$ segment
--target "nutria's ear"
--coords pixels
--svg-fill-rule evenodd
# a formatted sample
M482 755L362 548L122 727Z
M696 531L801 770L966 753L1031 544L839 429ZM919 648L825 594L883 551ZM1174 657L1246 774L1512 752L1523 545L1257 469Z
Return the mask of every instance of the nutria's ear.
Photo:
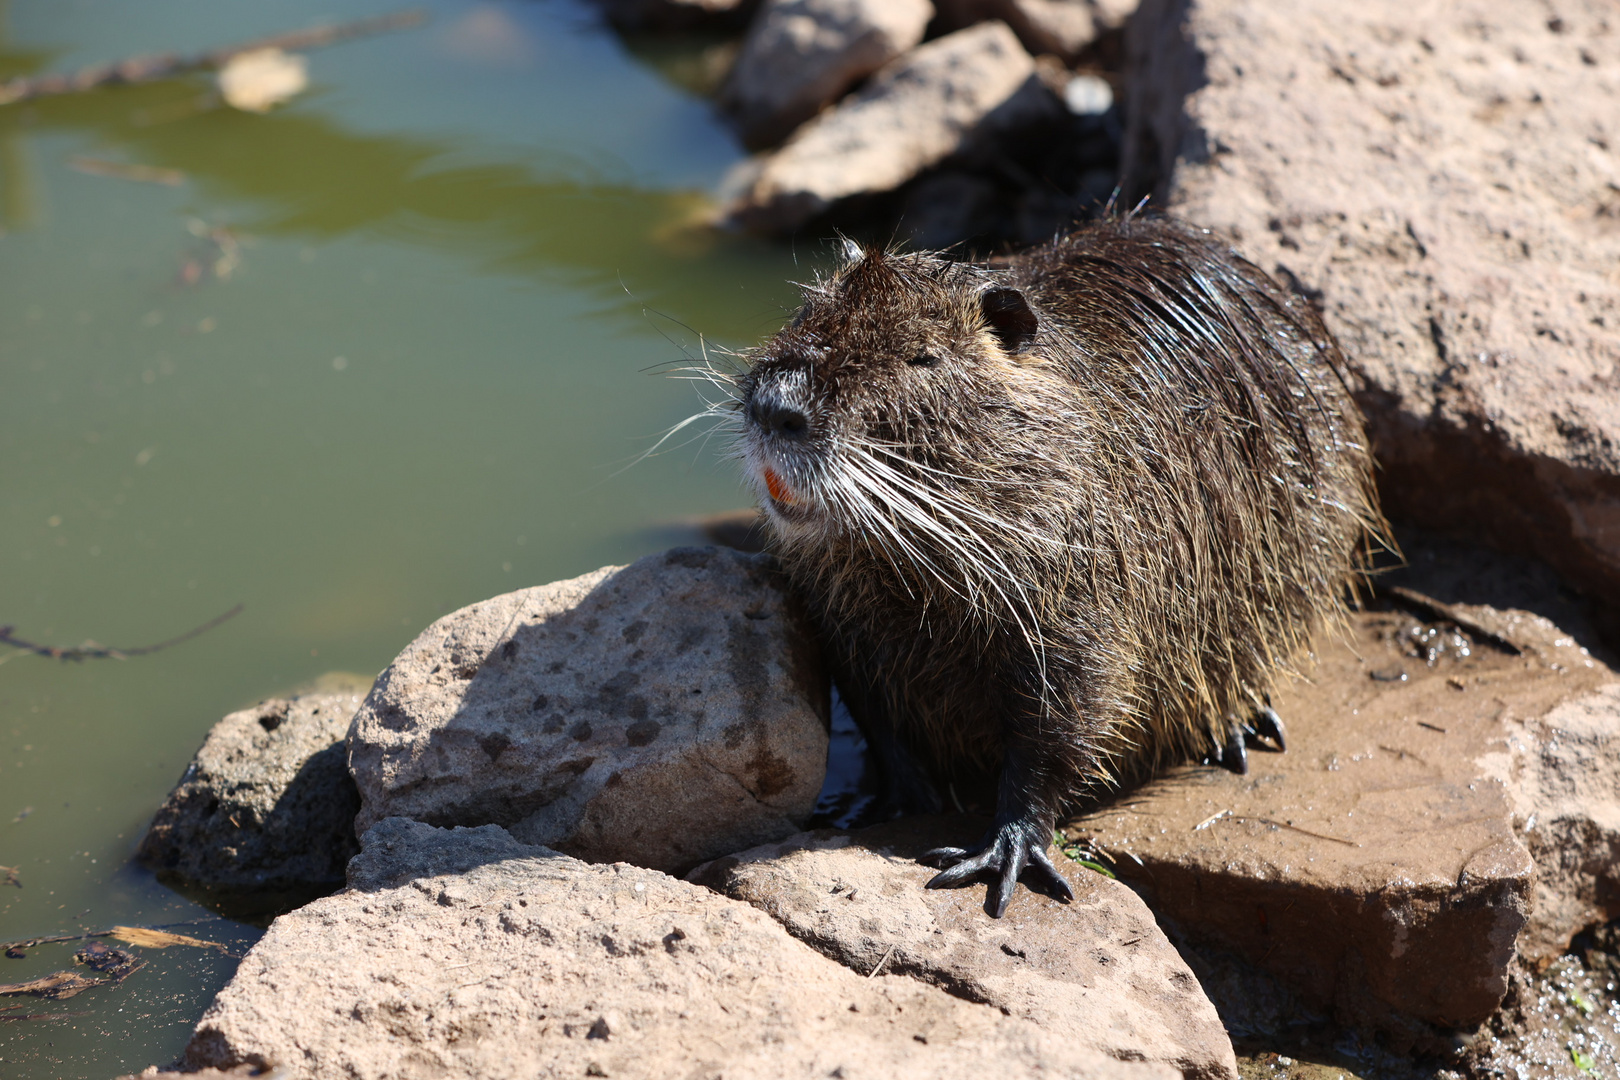
M1018 354L1032 343L1038 328L1038 320L1020 291L1012 288L998 287L986 290L981 297L981 306L984 316L1004 350L1010 354Z

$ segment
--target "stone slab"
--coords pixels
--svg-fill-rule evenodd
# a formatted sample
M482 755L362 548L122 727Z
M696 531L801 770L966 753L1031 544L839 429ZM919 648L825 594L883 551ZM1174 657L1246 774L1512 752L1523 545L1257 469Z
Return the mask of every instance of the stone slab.
M687 878L765 910L795 937L860 974L881 971L907 975L1053 1030L1067 1030L1073 1044L1110 1059L1164 1064L1190 1080L1236 1080L1237 1070L1231 1044L1216 1012L1142 900L1126 886L1060 858L1058 866L1076 893L1072 905L1022 890L1002 920L985 915L983 887L930 891L923 887L935 871L916 861L926 850L977 838L988 823L965 817L907 819L858 831L818 830L698 866Z
M1071 1045L1068 1037L895 974L864 979L791 938L763 912L666 875L622 864L596 866L517 842L497 826L447 830L391 818L370 830L352 870L353 888L277 919L203 1017L187 1049L188 1067L279 1066L306 1080L413 1080L417 1078L706 1077L771 1080L786 1076L945 1079L983 1073L1128 1080L1165 1080L1176 1075L1164 1067L1099 1059Z
M1407 1032L1413 1024L1472 1029L1498 1007L1517 950L1560 949L1581 928L1611 915L1615 833L1610 820L1620 782L1615 760L1594 761L1620 731L1620 679L1546 619L1526 613L1435 601L1416 616L1406 609L1358 612L1341 639L1323 644L1308 679L1285 684L1272 697L1288 728L1286 753L1251 752L1245 777L1208 767L1184 767L1068 824L1067 833L1108 854L1121 877L1140 890L1158 915L1187 939L1228 949L1278 978L1308 1006L1332 1012L1340 1022ZM1555 874L1549 850L1570 867ZM1549 865L1539 874L1532 852Z

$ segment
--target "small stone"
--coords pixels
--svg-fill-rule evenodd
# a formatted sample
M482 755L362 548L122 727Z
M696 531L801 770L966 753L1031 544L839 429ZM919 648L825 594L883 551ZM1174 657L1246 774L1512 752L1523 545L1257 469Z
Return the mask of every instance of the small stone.
M138 849L138 857L169 882L205 893L212 901L241 916L275 913L340 888L348 859L359 849L352 829L360 798L348 771L344 739L361 698L354 694L312 694L271 700L227 716L213 727L176 787L156 813Z
M741 52L721 94L721 106L735 117L747 146L760 147L775 144L855 84L920 42L933 10L929 0L766 0L751 26Z
M240 110L261 113L286 102L308 87L307 58L296 54L289 54L278 48L269 48L240 53L231 57L218 72L216 78L221 95L228 104Z
M987 23L928 42L883 68L862 89L806 124L776 153L747 167L748 175L729 184L739 192L726 212L729 223L760 232L791 232L849 196L892 190L964 146L979 126L1021 123L1050 95L1035 74L1034 61L1003 23Z
M1090 0L935 0L941 26L953 30L990 20L1001 20L1011 28L1028 51L1035 55L1049 54L1071 63L1091 44L1106 25Z
M1113 106L1113 92L1109 82L1097 76L1081 74L1071 78L1064 89L1063 100L1069 111L1079 116L1097 116L1107 112Z

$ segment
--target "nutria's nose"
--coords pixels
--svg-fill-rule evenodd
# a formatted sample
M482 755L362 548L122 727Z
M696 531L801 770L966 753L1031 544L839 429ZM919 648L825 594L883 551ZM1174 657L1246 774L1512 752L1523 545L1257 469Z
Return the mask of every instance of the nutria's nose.
M770 434L793 440L804 438L809 429L809 418L801 411L780 403L765 402L756 400L751 409L753 421Z

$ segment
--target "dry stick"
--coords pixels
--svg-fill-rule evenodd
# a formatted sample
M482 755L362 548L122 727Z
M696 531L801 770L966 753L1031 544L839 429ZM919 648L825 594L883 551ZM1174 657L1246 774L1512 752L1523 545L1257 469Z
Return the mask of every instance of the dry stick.
M192 920L150 927L132 927L116 926L109 929L70 934L48 935L0 943L0 953L13 949L26 950L42 945L112 937L123 939L120 935L126 931L154 931L158 933L167 933L163 926L190 926L202 921L223 921L214 919ZM196 947L214 948L231 956L226 946L217 942L210 942L203 939L190 939L182 943L197 943Z
M305 50L326 46L356 37L367 36L418 25L426 20L426 13L419 8L371 18L311 28L262 38L235 46L187 56L168 54L131 58L117 63L90 66L75 73L16 78L0 85L0 106L44 96L81 92L105 85L144 83L195 71L219 68L237 55L264 49Z
M126 649L118 649L87 642L84 646L65 648L37 644L15 637L12 626L0 626L0 644L8 645L34 654L56 659L78 661L90 658L105 658L124 659L154 653L192 639L218 626L239 614L245 607L239 603L228 611L178 636L155 644Z

